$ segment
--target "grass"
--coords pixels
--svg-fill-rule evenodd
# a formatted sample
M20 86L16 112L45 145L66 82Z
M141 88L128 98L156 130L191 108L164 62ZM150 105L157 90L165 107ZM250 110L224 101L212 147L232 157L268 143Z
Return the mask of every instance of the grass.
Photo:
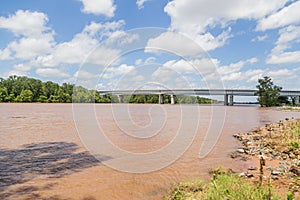
M222 199L233 200L263 200L270 199L275 200L284 198L273 192L271 185L267 186L259 187L249 182L235 174L229 173L223 173L218 175L214 174L211 182L204 182L198 178L192 180L180 182L173 187L170 193L164 200L218 200Z

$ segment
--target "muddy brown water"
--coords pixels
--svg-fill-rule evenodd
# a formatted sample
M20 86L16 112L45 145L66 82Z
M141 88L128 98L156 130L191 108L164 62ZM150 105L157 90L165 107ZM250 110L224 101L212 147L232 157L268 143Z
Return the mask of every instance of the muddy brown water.
M85 123L89 116L74 115L74 105L70 104L0 104L0 199L131 199L162 199L172 184L180 180L198 177L209 179L208 170L219 166L229 167L238 172L252 163L229 159L228 154L240 146L232 136L235 133L250 131L253 128L288 118L300 118L300 112L291 112L260 108L256 106L235 106L231 107L195 105L116 105L106 105L100 104L94 105L96 119L109 140L120 148L129 152L140 153L148 153L162 148L170 143L176 136L176 131L183 126L186 135L195 134L191 144L179 159L167 166L149 173L126 173L110 167L105 163L115 160L114 156L103 154L100 160L95 159L86 148L86 142L80 139L75 123ZM217 131L224 119L224 124L219 139L211 152L203 158L199 158L199 150L205 139L205 135L209 129ZM164 157L157 159L155 164L163 162ZM83 109L89 105L81 105ZM152 165L153 161L147 164Z

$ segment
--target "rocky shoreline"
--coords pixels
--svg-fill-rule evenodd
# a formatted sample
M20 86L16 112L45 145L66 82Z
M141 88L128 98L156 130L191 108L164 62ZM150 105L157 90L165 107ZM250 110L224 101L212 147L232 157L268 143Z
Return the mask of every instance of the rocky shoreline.
M272 180L272 184L279 190L292 193L296 198L300 198L299 189L300 191L300 119L287 119L277 122L278 123L266 124L264 127L256 128L247 133L240 133L232 135L241 142L242 147L237 149L235 152L231 153L230 157L234 159L253 160L256 164L250 167L240 174L240 176L247 177L254 182L257 182L259 176L263 176L263 184L268 184L269 180ZM261 166L260 163L261 159L265 162L265 166Z

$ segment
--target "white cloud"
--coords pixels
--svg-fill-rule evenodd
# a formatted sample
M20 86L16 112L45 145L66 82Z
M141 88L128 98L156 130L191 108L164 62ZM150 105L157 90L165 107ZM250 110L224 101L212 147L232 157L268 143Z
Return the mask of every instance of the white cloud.
M138 59L135 61L135 65L138 66L144 65L148 65L152 64L156 62L156 58L151 56L151 57L146 58L143 62L143 59Z
M259 80L258 79L262 77L264 73L264 71L260 69L252 69L250 70L246 70L248 71L244 72L243 76L245 77L247 83L255 83Z
M0 17L0 28L3 28L13 32L15 35L20 36L33 37L37 38L44 34L46 32L52 31L50 28L45 25L48 21L48 18L46 14L39 12L33 12L26 10L27 11L19 10L13 15L10 15L10 16L6 18L4 17Z
M120 57L120 50L107 47L103 47L99 46L93 51L85 61L85 63L94 64L100 65L105 67L110 65L119 63Z
M265 41L268 37L268 35L266 34L264 35L258 36L250 41L254 42L259 41L260 42Z
M3 49L5 50L0 50L0 60L8 60L12 59L11 55L11 51L7 48Z
M98 23L92 22L83 29L83 31L75 35L71 41L60 43L55 46L52 51L50 55L41 56L36 59L37 63L47 67L56 66L63 63L68 64L82 64L84 61L90 63L102 65L106 65L110 63L115 58L119 57L119 50L103 46L104 45L99 46L100 42L115 35L115 32L118 32L120 28L124 25L124 21L120 20L120 21L105 23Z
M172 70L179 74L194 74L202 75L207 73L214 72L216 69L216 63L217 65L219 61L215 59L205 58L201 58L203 59L196 59L187 61L182 59L178 61L174 60L169 61L165 63L162 67Z
M145 51L146 52L154 52L161 53L163 52L172 53L176 55L185 57L188 56L195 56L201 53L203 53L203 51L198 44L182 34L177 33L173 32L165 32L158 36L159 37L149 39L146 46Z
M57 68L39 68L36 70L36 74L43 77L58 78L66 78L70 76L71 75L69 75L61 70Z
M264 30L279 28L287 25L296 24L300 23L300 1L296 1L290 5L280 10L280 11L270 15L260 20L257 26L257 30L266 31Z
M165 12L171 17L171 28L174 30L178 30L183 32L204 33L208 27L214 27L217 25L225 26L229 21L234 21L238 19L249 19L257 20L269 15L273 13L284 6L289 0L250 0L228 0L224 1L214 0L184 0L186 1L178 0L174 0L169 2L165 8Z
M201 46L204 50L209 51L216 49L225 45L228 40L233 37L230 27L226 29L231 23L241 19L248 20L253 20L257 21L281 9L289 0L231 0L222 1L216 0L173 0L166 5L164 9L167 14L171 17L171 21L170 30L188 35L191 38ZM209 30L218 26L223 29L223 32L218 35L213 35Z
M227 82L232 81L247 80L252 79L253 73L253 71L242 72L242 68L246 65L251 65L259 61L258 60L257 58L252 58L250 59L233 63L227 66L224 66L218 67L218 73L220 74L222 81Z
M115 78L119 76L131 76L136 74L135 68L136 67L125 64L123 64L117 67L110 67L105 70L101 76L102 78L107 79L111 79Z
M7 72L6 71L3 75L3 77L7 78L7 77L15 75L18 76L28 76L28 72L26 71L18 70L15 69L11 70Z
M10 42L4 50L0 51L0 60L14 59L29 60L36 58L38 56L50 53L52 49L55 44L53 36L54 36L54 31L50 28L46 26L47 21L48 23L48 18L46 14L39 12L34 12L28 11L18 10L15 14L8 17L0 17L0 27L8 30L14 33L16 37L21 37L14 41Z
M210 33L208 32L204 34L199 34L194 37L195 42L197 42L201 48L202 48L206 51L210 51L218 48L224 46L228 39L232 38L231 32L231 28L228 28L227 30L216 36L214 36Z
M245 65L249 64L253 64L257 62L259 60L256 58L252 58L244 61L240 61L235 63L233 63L227 66L224 66L218 67L218 74L219 72L221 76L229 75L240 71Z
M270 71L269 70L268 75L271 77L276 79L281 78L284 80L284 79L288 79L295 78L296 76L294 72L288 69L280 69L278 70Z
M300 51L296 51L292 52L284 52L279 54L271 55L270 55L266 61L267 64L278 64L295 63L299 63L300 61Z
M14 69L20 71L26 72L30 70L32 67L31 68L30 64L26 64L22 63L21 64L17 64L13 66Z
M137 0L136 2L138 9L143 9L144 8L144 4L149 1L152 1L150 0Z
M29 38L25 37L26 38L22 38L18 41L15 41L10 43L7 48L12 52L14 52L14 58L19 59L26 60L30 60L40 55L44 55L45 54L50 53L54 45L54 41L51 39L53 39L50 35L50 37L33 38Z
M276 43L276 45L272 50L265 63L272 64L295 63L298 63L300 59L300 51L298 50L288 50L291 49L293 44L300 43L300 26L289 26L279 30L279 37Z
M79 70L81 71L77 71L74 75L74 77L79 78L82 80L88 79L97 78L101 75L93 73L83 70Z
M82 12L90 14L101 15L103 15L107 17L113 17L116 9L116 7L113 0L79 0L83 3L83 7Z

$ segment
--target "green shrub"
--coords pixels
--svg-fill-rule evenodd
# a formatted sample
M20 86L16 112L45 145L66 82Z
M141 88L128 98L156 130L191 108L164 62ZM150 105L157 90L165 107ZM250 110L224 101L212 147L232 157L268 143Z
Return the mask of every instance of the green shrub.
M262 187L249 183L245 180L237 175L233 174L214 174L212 182L205 183L198 179L182 182L174 186L169 196L164 199L169 200L190 200L194 199L205 200L218 200L222 199L243 200L263 200L268 199L270 194L272 196L272 200L281 199L285 199L275 194L271 189L271 194L270 193L270 189L268 186Z

